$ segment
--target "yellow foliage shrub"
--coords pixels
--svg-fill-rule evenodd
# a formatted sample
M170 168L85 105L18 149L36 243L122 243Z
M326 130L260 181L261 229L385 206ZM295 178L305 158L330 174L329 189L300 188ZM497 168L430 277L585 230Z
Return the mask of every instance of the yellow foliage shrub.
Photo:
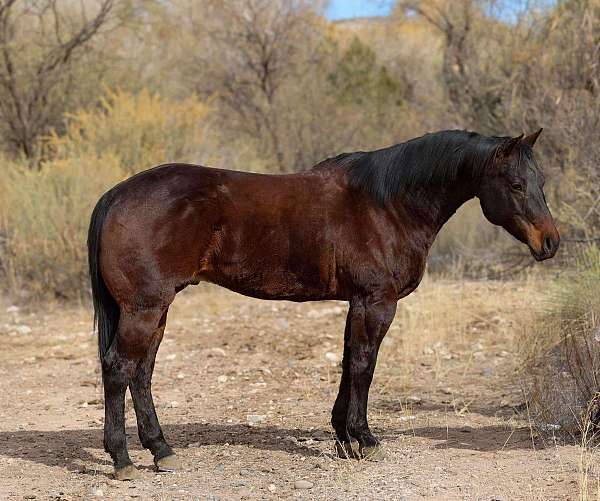
M193 161L198 148L207 148L202 124L209 108L204 103L192 98L179 102L170 101L146 92L136 95L120 92L108 92L97 110L79 112L68 117L67 132L61 136L54 134L45 139L47 150L52 155L37 169L33 170L23 162L4 161L0 170L0 274L9 294L75 299L87 296L88 289L86 240L90 214L99 196L113 185L137 171L170 161Z
M137 96L121 91L107 91L105 96L101 99L99 109L83 110L76 113L67 115L67 129L64 135L53 134L46 139L46 144L56 161L75 157L96 158L102 155L113 155L119 162L125 173L130 174L166 162L194 162L200 153L199 148L205 147L205 119L208 113L208 106L194 97L190 97L182 101L171 101L143 89Z

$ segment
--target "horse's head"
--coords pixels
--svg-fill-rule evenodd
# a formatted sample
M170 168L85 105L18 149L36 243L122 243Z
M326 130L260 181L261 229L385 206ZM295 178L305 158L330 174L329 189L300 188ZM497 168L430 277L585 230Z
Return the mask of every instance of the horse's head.
M505 140L497 149L493 160L482 179L477 194L484 214L491 223L501 226L520 241L528 245L532 254L536 260L540 261L553 257L558 249L560 238L552 216L547 206L543 190L544 176L535 160L532 149L541 131L541 130L523 139L523 135Z

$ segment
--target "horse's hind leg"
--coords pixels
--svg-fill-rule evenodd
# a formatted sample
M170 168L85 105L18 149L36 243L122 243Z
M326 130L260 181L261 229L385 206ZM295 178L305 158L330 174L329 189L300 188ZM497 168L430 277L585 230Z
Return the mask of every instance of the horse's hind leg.
M173 471L179 469L180 465L172 449L166 441L159 423L155 408L151 391L151 383L157 351L163 336L166 323L167 311L165 310L160 320L158 328L152 338L151 343L145 355L138 364L130 384L130 389L132 396L137 419L139 437L143 447L150 450L154 457L154 461L159 471Z
M158 327L167 308L159 308L145 309L134 312L121 308L121 312L116 336L102 362L105 402L104 447L113 460L115 469L115 477L120 480L129 480L135 478L139 475L132 463L127 450L125 430L124 400L127 386L131 384L140 367L147 360L149 352L156 352L162 336L162 328Z

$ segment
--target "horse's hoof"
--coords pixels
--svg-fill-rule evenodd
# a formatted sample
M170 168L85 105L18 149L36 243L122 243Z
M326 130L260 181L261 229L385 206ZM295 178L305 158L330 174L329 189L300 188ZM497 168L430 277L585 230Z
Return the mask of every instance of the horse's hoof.
M158 472L167 472L172 473L182 469L182 465L178 457L174 454L167 456L154 461Z
M364 460L377 462L385 460L385 450L381 444L376 444L378 445L363 447L361 451L362 457Z
M126 466L121 468L115 468L114 475L115 479L121 481L129 481L134 480L140 478L141 475L137 468L132 463Z
M338 456L343 459L355 459L373 461L382 461L385 457L385 452L382 445L378 444L373 446L367 446L361 447L358 441L346 442L342 442L336 441L336 452Z

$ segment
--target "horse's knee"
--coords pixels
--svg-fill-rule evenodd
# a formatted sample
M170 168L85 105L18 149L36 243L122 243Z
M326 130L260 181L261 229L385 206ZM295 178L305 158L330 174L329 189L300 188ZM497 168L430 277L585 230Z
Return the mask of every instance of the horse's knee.
M368 348L357 349L350 360L349 369L350 373L353 378L362 376L369 371L372 361L372 357L371 353L372 349Z

